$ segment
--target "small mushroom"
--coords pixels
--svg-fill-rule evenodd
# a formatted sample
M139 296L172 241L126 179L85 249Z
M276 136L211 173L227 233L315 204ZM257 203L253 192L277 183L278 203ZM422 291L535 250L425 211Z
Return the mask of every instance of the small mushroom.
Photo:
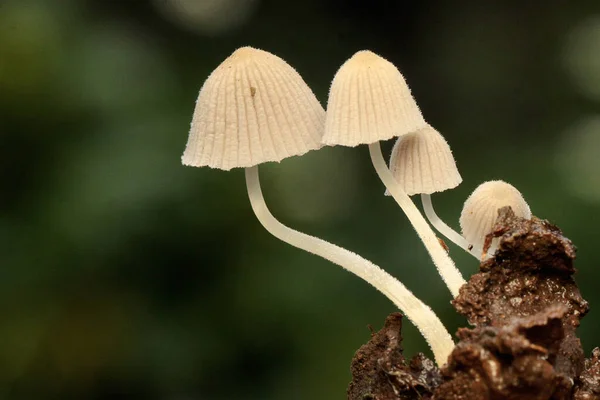
M434 227L447 238L458 246L476 257L469 249L469 243L462 236L441 220L434 210L431 199L431 194L455 188L462 182L462 178L458 170L450 148L443 136L428 124L426 127L414 132L399 137L393 148L389 163L389 168L397 182L406 192L410 196L420 193L425 214ZM389 196L389 190L384 193Z
M404 190L397 182L388 168L381 152L380 141L407 134L428 127L402 75L393 64L370 51L359 51L343 64L337 72L332 82L328 102L324 136L322 142L327 145L355 146L368 143L372 162L382 182L407 216L418 235L424 244L440 274L454 297L458 296L459 290L465 281L433 231Z
M501 180L487 181L478 186L465 202L460 217L460 225L464 237L473 247L473 252L482 256L478 258L484 258L486 254L483 254L484 248L484 242L487 235L492 232L493 227L498 215L498 210L503 207L507 206L511 207L516 216L527 219L531 219L531 212L529 207L522 195L515 187ZM492 255L495 251L495 243L492 241L492 247L487 251L487 256Z
M279 239L293 246L331 261L362 278L389 298L418 328L429 344L439 365L443 365L454 346L451 336L434 312L410 292L403 284L376 265L356 254L326 241L294 230L281 223L269 212L261 190L258 171L258 164L280 160L319 148L326 112L298 73L282 59L270 53L249 47L245 47L237 50L210 75L202 87L196 105L187 146L182 158L183 164L197 167L206 166L226 170L239 167L245 168L248 195L254 213L266 230Z
M187 145L182 158L183 165L204 166L226 170L239 167L251 167L264 162L279 161L291 156L296 156L321 147L320 140L324 122L324 109L298 73L282 59L268 52L248 47L243 47L237 50L212 72L203 85L196 103Z

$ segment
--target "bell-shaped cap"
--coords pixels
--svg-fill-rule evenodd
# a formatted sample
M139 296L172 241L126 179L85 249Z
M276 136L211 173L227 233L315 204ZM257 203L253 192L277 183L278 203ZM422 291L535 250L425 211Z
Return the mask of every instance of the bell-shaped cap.
M450 148L448 144L441 134L429 125L416 132L399 137L393 148L389 164L390 169L396 180L408 195L421 194L430 194L454 188L462 182L462 178L458 170ZM386 195L390 194L386 191Z
M237 50L213 71L202 86L197 100L187 144L182 160L183 165L204 166L226 170L238 167L248 167L270 161L278 161L291 156L299 155L321 147L320 141L324 127L325 111L311 90L298 73L282 59L268 52L250 47L244 47Z
M464 238L480 252L483 247L485 237L492 232L493 226L498 216L498 210L503 207L507 206L511 207L516 216L527 219L531 219L531 212L528 205L519 191L513 186L503 181L487 181L476 188L466 201L463 207L460 218L460 224Z
M390 62L370 51L363 50L356 53L339 68L332 82L328 99L325 132L322 142L327 145L341 145L353 147L362 144L368 144L406 134L424 128L426 124L405 80L397 68Z

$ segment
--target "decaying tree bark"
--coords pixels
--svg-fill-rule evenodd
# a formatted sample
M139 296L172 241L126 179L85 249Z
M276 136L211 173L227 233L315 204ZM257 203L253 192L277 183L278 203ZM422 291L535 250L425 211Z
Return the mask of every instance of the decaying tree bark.
M420 353L408 361L402 356L401 339L401 314L391 314L380 331L372 335L371 340L358 350L352 362L352 380L348 389L348 399L353 400L396 400L403 399L470 400L530 399L535 400L600 400L600 349L595 349L590 359L586 359L576 332L581 319L588 311L588 304L582 297L573 279L575 248L556 226L534 217L530 221L516 217L509 207L500 210L494 230L487 238L487 244L498 239L498 248L493 257L481 263L480 270L461 289L453 304L457 312L465 316L473 328L461 328L457 333L458 342L442 370Z

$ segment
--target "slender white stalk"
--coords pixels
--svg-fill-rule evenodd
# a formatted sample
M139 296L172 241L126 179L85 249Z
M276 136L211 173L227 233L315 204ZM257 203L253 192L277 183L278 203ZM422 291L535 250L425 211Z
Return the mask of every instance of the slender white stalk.
M280 223L270 212L267 207L261 190L258 171L258 166L246 168L246 181L249 198L253 210L258 219L267 231L277 238L293 246L326 259L342 267L363 279L389 298L419 330L430 346L438 365L441 366L446 363L448 357L454 346L451 336L434 312L426 305L417 298L399 281L376 265L356 254L326 241L294 230Z
M469 250L469 244L465 238L450 227L437 215L433 207L430 194L421 194L421 198L424 211L428 219L435 228L443 235L452 242L473 256L479 259L473 250L473 246L471 246L471 250Z
M407 194L396 181L384 160L379 142L369 144L369 150L372 162L380 178L389 192L407 216L418 235L424 244L433 261L437 268L439 273L454 297L458 296L460 287L466 283L460 272L456 267L446 251L439 242L437 237L422 215Z

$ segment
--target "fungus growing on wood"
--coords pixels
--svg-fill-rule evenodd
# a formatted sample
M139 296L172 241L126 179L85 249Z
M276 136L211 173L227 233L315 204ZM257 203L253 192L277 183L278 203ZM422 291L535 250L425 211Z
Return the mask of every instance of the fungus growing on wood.
M522 195L515 187L503 181L498 180L494 181L487 181L478 186L465 202L460 217L460 224L463 235L467 241L473 246L473 252L483 259L484 242L487 235L492 232L493 227L498 215L498 210L503 207L507 206L511 207L516 216L527 219L531 219L531 212L529 207ZM492 245L486 255L492 255L495 250L495 245L493 240Z
M454 297L458 296L459 290L465 281L433 231L404 190L396 181L387 166L381 152L380 141L414 132L428 127L402 75L392 63L369 51L359 51L343 64L337 72L332 82L328 101L324 135L322 141L326 145L356 146L362 144L368 144L372 162L382 182L407 216L415 230L424 244L439 272Z
M356 254L326 241L294 230L281 223L269 212L261 190L258 171L258 164L303 154L319 147L325 119L325 112L317 99L298 73L282 59L268 52L244 46L236 51L220 65L215 70L208 78L200 91L195 110L186 149L182 158L183 164L197 167L206 166L227 170L240 167L245 168L248 195L254 213L266 230L279 239L293 246L326 259L344 268L365 280L389 298L418 328L429 344L439 365L443 365L454 346L451 337L439 319L431 309L412 294L403 284L376 265Z
M458 170L449 145L440 133L429 125L415 132L400 136L393 147L389 163L389 168L397 182L409 196L420 194L425 214L433 226L447 238L461 248L477 257L477 256L469 251L469 243L458 233L441 220L434 210L431 199L431 194L455 188L462 182L462 178ZM389 190L384 193L389 196Z

